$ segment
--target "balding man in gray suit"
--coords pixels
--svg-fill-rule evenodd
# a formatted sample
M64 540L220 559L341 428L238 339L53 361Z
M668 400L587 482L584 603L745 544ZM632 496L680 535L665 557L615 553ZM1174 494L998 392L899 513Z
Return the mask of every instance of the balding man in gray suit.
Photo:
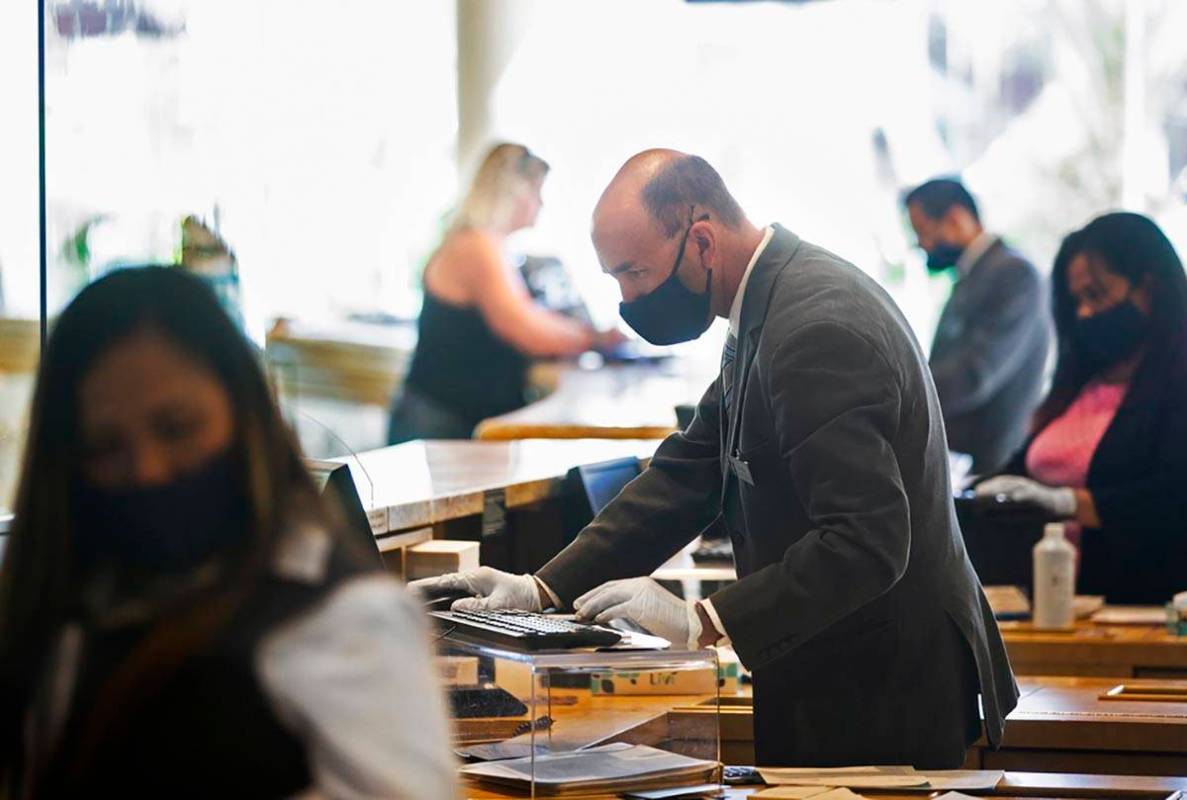
M462 608L574 607L579 617L604 621L624 617L684 647L729 642L753 673L756 757L764 765L912 764L921 768L956 768L982 729L977 699L980 694L987 736L995 744L1018 695L1000 636L962 542L951 497L944 429L938 402L923 355L893 301L860 270L776 224L762 229L750 224L712 166L695 156L659 149L630 158L603 194L594 213L593 240L604 270L621 284L623 318L648 340L664 344L699 337L715 315L731 321L720 377L707 389L688 428L665 439L644 473L626 487L571 544L534 575L514 576L488 569L433 580L435 590L464 587L479 597L458 602ZM724 530L733 541L738 580L702 601L679 600L646 576L710 525Z

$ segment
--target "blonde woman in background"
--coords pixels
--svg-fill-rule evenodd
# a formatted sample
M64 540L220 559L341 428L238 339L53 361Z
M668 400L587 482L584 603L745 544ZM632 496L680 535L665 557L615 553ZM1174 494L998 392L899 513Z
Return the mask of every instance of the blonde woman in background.
M418 344L400 394L395 399L390 420L389 442L393 444L417 438L468 438L479 421L520 408L524 403L528 367L533 358L577 355L601 344L605 338L586 325L539 306L532 299L522 277L503 252L507 236L534 224L542 204L541 188L550 166L522 145L505 143L496 145L485 158L444 239L427 264L423 275L424 297L418 328Z

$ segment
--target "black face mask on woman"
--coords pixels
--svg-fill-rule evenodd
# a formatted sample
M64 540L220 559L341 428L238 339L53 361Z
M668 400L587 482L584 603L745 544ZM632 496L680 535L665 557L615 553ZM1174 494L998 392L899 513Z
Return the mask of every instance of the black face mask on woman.
M667 279L653 290L629 303L620 302L620 316L635 332L654 345L669 345L696 339L708 329L711 321L710 307L712 270L708 271L704 292L699 295L686 288L677 275L694 221L690 223L681 240L676 261ZM708 220L707 214L695 221Z
M215 457L199 468L166 484L120 489L105 489L83 484L75 494L75 538L79 563L85 567L105 561L155 572L179 574L189 571L219 553L246 542L249 534L249 504L242 488L236 458L229 451Z
M1078 319L1075 326L1075 342L1088 367L1094 370L1105 369L1132 355L1146 338L1150 327L1150 318L1133 304L1131 300L1127 299L1117 305L1094 314L1090 317Z

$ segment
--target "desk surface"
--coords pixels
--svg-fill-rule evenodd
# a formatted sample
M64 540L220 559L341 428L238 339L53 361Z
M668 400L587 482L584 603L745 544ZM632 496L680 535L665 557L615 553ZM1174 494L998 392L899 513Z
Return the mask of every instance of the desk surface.
M1187 678L1187 637L1173 636L1162 626L1124 625L1100 625L1081 620L1072 632L1035 631L1028 622L999 622L1015 673L1021 675L1053 675Z
M301 396L313 396L360 404L386 407L406 368L416 342L416 324L411 322L392 325L381 325L343 320L323 325L301 321L281 319L266 334L266 353L269 370L285 391Z
M1155 753L1187 758L1187 702L1102 699L1102 695L1122 683L1131 686L1173 686L1187 691L1187 681L1149 681L1121 679L1066 677L1019 677L1020 701L1006 720L1002 749L1060 750L1081 752L1100 751L1138 755ZM723 720L723 739L726 729L747 722L752 709L743 702L722 715L735 717L730 727Z
M1018 706L1008 717L1002 747L1173 753L1187 757L1187 702L1153 701L1121 701L1101 698L1103 694L1122 683L1133 686L1156 685L1176 686L1187 692L1187 681L1146 681L1116 678L1039 677L1018 679L1021 696Z
M539 366L533 370L533 382L549 392L543 399L511 413L485 420L475 431L475 438L490 440L533 438L661 438L674 430L676 425L675 405L696 403L717 374L695 360L671 359L657 363L613 364L590 370L568 363Z
M624 734L624 723L633 728L623 736L624 740L658 743L648 737L655 734L663 738L670 723L669 716L697 708L700 713L712 713L700 697L593 697L586 692L557 690L557 694L575 694L577 702L572 705L559 705L553 711L556 721L552 734L562 734L574 725L581 727L572 743L613 740ZM1013 798L1043 797L1048 798L1169 798L1177 791L1187 792L1187 777L1112 774L1104 775L1081 773L1065 771L1009 771L993 796ZM1114 682L1086 679L1039 678L1022 681L1023 703L1007 727L1007 736L1018 713L1038 717L1056 710L1068 715L1082 709L1109 704L1125 715L1126 707L1136 704L1094 700L1097 695L1111 686ZM730 728L737 728L724 715L736 722L751 710L746 704L749 698L739 695L736 705L722 706L722 732L723 742ZM527 796L510 791L471 784L465 787L464 797L486 800ZM872 796L884 800L929 797L925 794L880 793ZM730 794L730 799L746 797L758 788L738 788ZM1182 749L1187 749L1187 735L1181 741ZM586 797L609 798L615 795L591 795Z
M1126 798L1148 800L1183 800L1176 793L1187 793L1187 778L1155 776L1126 776L1067 773L1014 772L1007 772L995 791L988 796L1018 800L1033 798L1080 800L1091 798ZM471 800L499 800L503 798L527 797L527 793L516 793L509 790L484 787L476 784L467 784L463 789L463 796ZM883 800L921 800L935 797L937 793L880 793L864 792L860 795ZM728 800L738 800L749 797L764 787L737 787L729 791ZM588 800L611 800L619 795L582 795Z
M571 467L628 456L651 458L659 440L597 440L480 442L464 441L416 441L359 454L357 459L348 456L333 460L349 464L364 507L373 515L387 518L372 522L376 532L407 530L482 512L484 491L505 488L507 507L526 505L558 493L565 475Z
M1018 706L1007 718L1001 750L991 750L984 739L975 744L965 765L974 768L1051 772L1106 773L1121 775L1187 775L1187 702L1159 701L1124 701L1101 699L1101 695L1121 683L1129 685L1170 685L1187 690L1187 681L1144 681L1116 678L1026 677L1018 679L1021 695ZM752 709L744 698L721 713L722 748L737 758L753 754ZM672 713L701 714L708 711L685 705Z

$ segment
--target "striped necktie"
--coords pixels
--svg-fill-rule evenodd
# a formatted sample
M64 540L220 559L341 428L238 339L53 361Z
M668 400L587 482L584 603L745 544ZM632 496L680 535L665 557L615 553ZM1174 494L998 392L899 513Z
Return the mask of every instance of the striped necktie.
M733 389L734 367L737 345L737 338L731 330L728 335L722 352L721 367L724 406L728 413Z

